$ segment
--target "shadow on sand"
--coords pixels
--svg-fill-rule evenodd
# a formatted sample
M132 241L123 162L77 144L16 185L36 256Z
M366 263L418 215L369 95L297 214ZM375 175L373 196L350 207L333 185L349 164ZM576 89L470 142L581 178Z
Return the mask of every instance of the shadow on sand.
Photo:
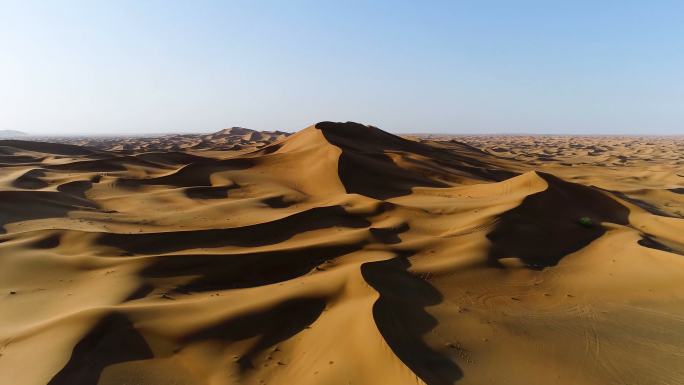
M261 352L273 346L294 336L316 321L325 308L326 304L325 298L297 298L280 303L272 307L240 316L214 325L191 334L182 339L184 343L209 340L218 340L228 343L258 337L255 343L237 360L242 372L255 367L253 360Z
M329 206L306 210L275 221L235 228L180 231L153 233L122 234L104 233L99 237L99 242L105 245L116 247L130 253L155 254L180 251L193 248L207 248L227 246L233 246L252 247L276 244L304 232L333 227L363 228L369 226L370 222L363 217L346 212L341 206Z
M457 176L469 175L484 180L502 180L516 175L479 160L482 154L475 152L465 152L458 154L405 139L373 127L351 122L344 123L330 122L321 122L316 124L316 128L321 130L327 141L342 150L338 163L338 172L340 179L348 193L355 193L382 200L394 197L410 194L413 187L448 187L442 180L450 180ZM412 155L403 158L410 168L399 167L392 159L388 153L405 154ZM428 165L415 159L421 157L432 160L436 164Z
M96 385L103 369L110 365L129 361L149 359L153 357L153 353L144 339L137 331L129 320L123 314L113 313L104 317L74 348L68 362L50 381L47 385Z
M390 260L362 264L361 271L364 278L380 295L373 307L373 316L379 331L396 356L423 381L429 385L450 385L464 377L461 369L447 357L432 349L423 341L422 336L437 326L438 321L425 311L425 307L441 303L444 297L426 281L408 272L411 263L407 260L411 252L404 252Z
M519 258L530 267L538 269L556 265L563 257L584 247L604 234L606 229L599 222L609 222L622 225L628 225L629 210L611 197L594 188L568 182L549 174L538 173L548 184L548 188L543 191L527 196L519 206L502 214L494 230L487 235L492 244L489 256L490 261L493 265L501 267L498 259L510 257ZM592 220L592 226L583 226L579 220L586 216Z

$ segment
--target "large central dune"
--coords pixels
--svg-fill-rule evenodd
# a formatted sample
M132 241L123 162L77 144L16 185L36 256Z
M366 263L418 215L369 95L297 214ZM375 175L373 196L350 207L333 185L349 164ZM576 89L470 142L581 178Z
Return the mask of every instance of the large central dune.
M234 128L199 137L107 140L81 139L75 145L0 139L0 385L236 384L349 384L684 385L684 162L680 152L663 150L656 160L649 144L613 138L579 147L556 139L453 140L449 138L407 139L358 123L321 122L291 135Z

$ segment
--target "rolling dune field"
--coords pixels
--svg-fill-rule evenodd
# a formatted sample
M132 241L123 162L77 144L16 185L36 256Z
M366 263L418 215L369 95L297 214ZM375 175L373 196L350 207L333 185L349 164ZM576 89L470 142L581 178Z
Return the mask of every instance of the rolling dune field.
M0 385L184 385L275 384L284 385L414 384L513 385L684 385L684 138L505 136L396 136L376 128L355 123L322 122L292 134L232 128L214 134L142 138L72 138L41 142L0 139Z

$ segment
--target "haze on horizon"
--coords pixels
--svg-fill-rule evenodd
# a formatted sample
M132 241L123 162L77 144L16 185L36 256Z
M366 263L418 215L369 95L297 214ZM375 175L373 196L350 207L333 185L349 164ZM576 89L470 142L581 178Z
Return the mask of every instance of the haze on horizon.
M320 120L359 121L394 132L600 134L684 134L684 3L677 1L467 1L421 2L399 1L293 1L233 2L129 1L7 1L0 2L0 130L19 130L34 134L117 134L214 131L229 126L294 131Z

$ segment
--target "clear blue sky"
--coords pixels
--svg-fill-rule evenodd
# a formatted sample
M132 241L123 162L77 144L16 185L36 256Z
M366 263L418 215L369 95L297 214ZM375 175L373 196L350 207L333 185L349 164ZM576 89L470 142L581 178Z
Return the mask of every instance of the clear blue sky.
M321 120L355 120L395 132L510 133L643 133L684 134L684 1L605 0L471 1L168 1L62 1L0 0L0 129L16 129L34 133L65 134L86 133L207 132L234 125L253 128L295 130Z

